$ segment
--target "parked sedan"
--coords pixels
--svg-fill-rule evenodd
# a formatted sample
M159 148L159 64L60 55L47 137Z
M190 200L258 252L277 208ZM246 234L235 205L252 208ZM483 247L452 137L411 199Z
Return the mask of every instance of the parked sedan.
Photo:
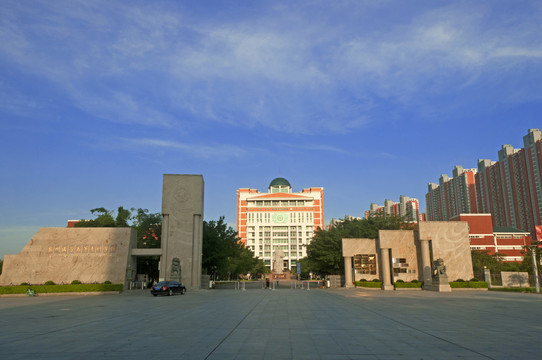
M152 296L163 295L167 295L171 296L175 293L185 294L186 290L185 286L175 281L162 281L152 286L151 291Z

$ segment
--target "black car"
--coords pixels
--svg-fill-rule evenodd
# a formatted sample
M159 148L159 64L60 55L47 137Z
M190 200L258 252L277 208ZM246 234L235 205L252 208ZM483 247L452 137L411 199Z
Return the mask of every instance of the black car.
M186 290L185 286L175 281L161 281L151 287L151 294L154 296L160 295L159 294L172 296L175 293L185 294Z

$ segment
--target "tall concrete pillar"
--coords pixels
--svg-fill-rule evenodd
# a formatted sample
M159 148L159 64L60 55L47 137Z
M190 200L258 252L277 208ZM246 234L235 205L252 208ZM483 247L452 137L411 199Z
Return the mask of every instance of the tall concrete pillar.
M345 287L353 287L352 270L352 257L348 256L344 256L345 276Z
M173 277L171 273L173 264L180 262L181 282L189 289L199 289L201 285L202 261L203 210L204 196L204 184L202 175L175 175L165 174L163 178L162 211L163 216L162 231L162 254L160 264L160 279L169 280Z
M382 290L394 290L394 286L391 283L389 255L389 248L382 248L381 250L382 272L383 281L382 286Z
M432 280L431 263L429 245L429 240L420 240L421 251L422 263L422 280L424 284L423 287L424 290L430 290L432 286Z

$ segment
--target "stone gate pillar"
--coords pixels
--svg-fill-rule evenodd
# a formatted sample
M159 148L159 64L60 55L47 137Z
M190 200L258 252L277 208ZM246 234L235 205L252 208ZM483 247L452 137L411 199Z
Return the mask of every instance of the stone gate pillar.
M162 256L160 262L160 280L171 280L172 263L180 261L181 282L189 289L197 289L201 288L202 258L203 214L204 190L204 183L202 175L175 175L165 174L163 178L162 211L163 216L162 229Z
M431 259L430 257L429 242L430 240L420 240L421 253L422 263L422 280L424 284L422 288L426 290L431 289L432 285Z

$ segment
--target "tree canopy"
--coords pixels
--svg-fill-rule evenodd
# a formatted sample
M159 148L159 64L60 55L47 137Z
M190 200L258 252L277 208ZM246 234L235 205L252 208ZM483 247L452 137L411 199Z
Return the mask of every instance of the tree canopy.
M161 248L161 233L162 215L159 213L150 213L149 210L140 208L137 209L133 208L129 210L119 205L116 213L103 207L92 209L90 211L95 217L95 219L89 220L81 220L74 225L76 227L131 227L137 230L137 248Z
M226 279L237 278L238 274L245 274L249 273L254 274L266 272L266 268L262 260L255 257L253 252L247 248L240 242L236 232L224 222L224 217L220 217L218 221L203 221L203 236L202 267L215 279Z
M486 250L475 250L471 252L473 268L473 272L478 275L484 274L483 273L484 268L489 269L491 273L496 274L502 271L527 272L533 273L532 264L532 258L529 250L525 249L523 253L524 257L522 262L519 263L515 262L503 262L501 255L497 253L491 256ZM537 264L540 264L540 252L537 248Z
M359 220L355 219L343 221L336 226L328 230L318 230L315 234L313 239L307 247L308 260L305 267L308 266L311 272L324 275L335 274L344 274L344 263L342 257L341 239L346 238L378 238L378 230L384 230L413 229L414 225L405 221L403 217L393 216L376 215L368 218ZM303 268L302 271L307 271Z
M117 214L114 218L114 212L106 209L103 207L92 209L89 211L97 218L90 220L81 220L74 225L76 227L129 227L128 222L131 218L131 211L120 206L119 206L117 210Z

